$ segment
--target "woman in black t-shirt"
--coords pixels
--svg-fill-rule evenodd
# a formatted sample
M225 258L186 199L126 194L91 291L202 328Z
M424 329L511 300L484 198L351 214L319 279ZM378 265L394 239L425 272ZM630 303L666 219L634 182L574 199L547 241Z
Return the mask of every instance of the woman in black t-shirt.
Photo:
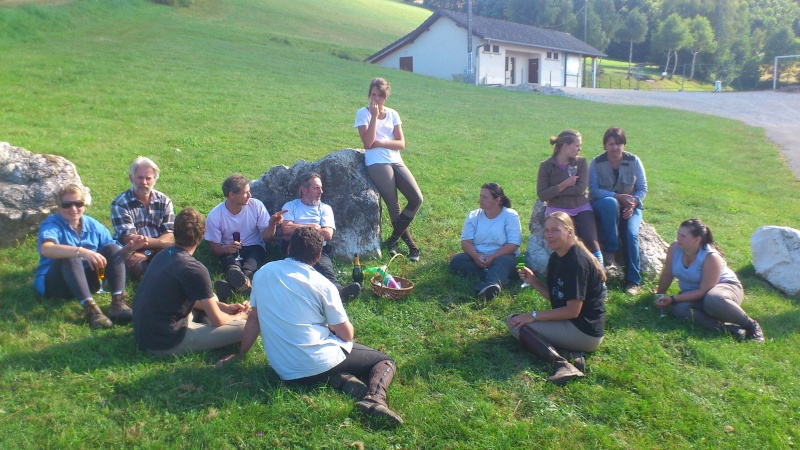
M548 263L546 285L527 267L520 270L520 277L551 302L552 309L512 315L506 320L510 333L526 348L554 366L555 374L548 381L561 385L572 379L584 376L584 352L592 352L598 348L603 339L605 316L605 273L598 261L587 249L576 235L572 219L564 212L555 212L548 215L544 224L544 238L549 248L553 250ZM574 359L574 366L566 359Z

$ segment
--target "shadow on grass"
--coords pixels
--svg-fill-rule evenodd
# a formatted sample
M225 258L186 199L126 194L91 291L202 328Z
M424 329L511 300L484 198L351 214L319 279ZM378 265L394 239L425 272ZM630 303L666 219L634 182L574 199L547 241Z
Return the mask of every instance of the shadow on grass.
M118 383L115 387L115 394L129 402L142 402L148 407L173 412L188 411L211 406L221 409L232 400L241 399L246 402L268 403L274 395L282 395L288 389L268 366L255 367L235 366L217 369L210 363L203 367L187 367L172 365L159 366L158 370L150 371L146 376L138 377L133 381L126 383ZM159 358L154 358L154 364L158 365ZM220 357L221 353L209 359Z
M517 340L509 334L486 338L466 341L460 345L447 345L429 349L424 353L413 357L407 358L403 366L399 368L399 373L416 373L425 378L430 375L437 376L445 372L453 372L458 373L458 378L470 383L503 382L516 377L522 372L531 369L549 375L552 370L548 364L540 360L532 353L522 348Z
M132 334L121 326L113 329L96 331L90 336L79 339L74 339L69 342L49 345L43 349L9 353L4 356L2 370L10 372L27 371L42 372L61 371L68 370L72 372L84 372L116 366L128 365L141 360L144 355L136 350Z
M645 293L632 298L621 295L616 295L607 302L606 332L617 330L648 330L652 332L670 332L678 330L690 330L691 334L698 338L721 339L732 339L728 334L722 331L708 330L692 324L689 320L682 319L672 315L672 308L668 307L663 312L653 305L654 298L652 294ZM800 317L796 311L789 311L776 315L764 317L753 317L758 321L768 338L789 336L797 331L794 325ZM746 280L744 310L748 312L747 294L748 286L753 287L752 283ZM784 296L788 302L793 300ZM771 286L766 288L772 290Z

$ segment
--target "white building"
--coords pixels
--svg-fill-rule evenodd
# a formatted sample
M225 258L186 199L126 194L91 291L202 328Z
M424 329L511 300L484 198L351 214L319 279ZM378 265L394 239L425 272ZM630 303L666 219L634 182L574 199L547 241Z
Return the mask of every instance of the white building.
M515 85L523 83L531 83L554 86L582 87L582 60L586 57L592 57L592 67L596 67L594 58L607 56L598 50L567 33L473 15L472 26L472 48L467 51L468 17L465 13L442 10L436 12L415 30L365 60L389 68L399 69L444 79L463 79L469 67L475 75L474 83L485 85Z

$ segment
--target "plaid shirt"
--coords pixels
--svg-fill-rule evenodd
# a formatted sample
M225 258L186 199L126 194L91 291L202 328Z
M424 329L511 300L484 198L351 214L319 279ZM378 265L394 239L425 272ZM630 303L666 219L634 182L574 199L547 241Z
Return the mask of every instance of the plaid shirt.
M114 230L114 238L121 242L122 237L131 234L138 234L149 237L156 238L163 234L172 232L175 218L172 201L166 195L154 189L151 194L151 203L147 209L136 196L132 187L116 197L111 204L111 219Z

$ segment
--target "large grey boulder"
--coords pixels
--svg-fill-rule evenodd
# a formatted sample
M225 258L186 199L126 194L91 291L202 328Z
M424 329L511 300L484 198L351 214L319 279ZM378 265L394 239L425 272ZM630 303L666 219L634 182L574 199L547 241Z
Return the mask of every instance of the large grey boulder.
M548 261L551 251L547 246L543 237L543 228L546 207L544 203L537 200L534 206L529 223L530 235L526 252L526 264L538 275L545 275ZM653 227L643 221L639 233L640 259L640 267L643 277L653 278L660 274L664 264L668 247L667 242L663 240ZM624 256L620 255L616 261L624 262ZM622 272L618 270L617 275L624 276Z
M286 202L299 197L299 189L298 176L311 170L320 174L324 193L321 201L331 206L335 217L336 229L331 246L335 258L352 260L354 253L358 252L364 258L381 258L381 212L380 197L366 170L363 150L346 149L326 155L323 159L314 162L298 161L290 167L282 166L273 167L258 179L250 182L252 196L262 201L270 213L278 212ZM284 238L276 235L276 243Z
M23 148L13 146L6 142L0 142L0 245L7 246L12 245L30 233L35 231L43 220L49 215L58 211L57 196L60 189L67 184L74 183L84 188L87 203L91 203L89 189L83 186L74 164L60 156L35 154Z
M762 226L755 231L751 237L751 245L754 267L757 274L765 279L775 287L790 296L798 296L800 292L800 231L788 227L770 226Z

